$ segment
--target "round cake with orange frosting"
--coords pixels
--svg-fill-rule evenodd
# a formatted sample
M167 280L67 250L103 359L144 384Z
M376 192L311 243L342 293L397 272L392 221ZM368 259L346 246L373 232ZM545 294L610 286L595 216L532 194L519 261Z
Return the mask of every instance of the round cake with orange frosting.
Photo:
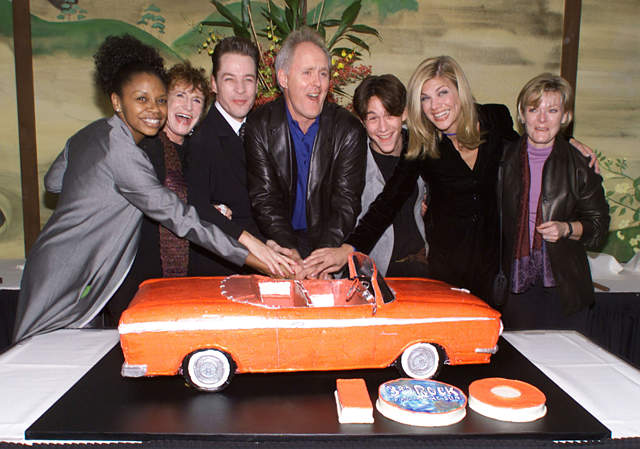
M473 381L469 387L469 407L478 413L494 419L513 422L527 422L536 420L546 415L546 397L539 389L532 385L519 380L500 378L487 378Z

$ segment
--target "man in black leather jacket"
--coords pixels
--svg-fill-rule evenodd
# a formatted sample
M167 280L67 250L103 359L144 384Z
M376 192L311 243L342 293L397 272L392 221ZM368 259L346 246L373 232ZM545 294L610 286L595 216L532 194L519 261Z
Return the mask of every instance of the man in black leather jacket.
M330 77L330 57L320 36L306 27L291 33L284 43L276 58L276 74L284 96L261 107L248 118L245 135L249 195L255 219L263 235L288 248L294 249L300 258L307 257L315 248L340 246L353 228L361 208L360 199L364 185L366 148L366 133L356 117L340 106L326 101Z

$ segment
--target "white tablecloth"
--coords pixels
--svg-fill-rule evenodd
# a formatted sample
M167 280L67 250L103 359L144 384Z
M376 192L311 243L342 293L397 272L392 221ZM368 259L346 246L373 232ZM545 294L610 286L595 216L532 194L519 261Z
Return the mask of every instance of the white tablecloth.
M552 380L602 423L611 430L613 438L640 437L640 371L595 344L577 332L567 331L521 331L517 332L505 332L504 337Z
M65 329L27 339L0 355L0 441L23 440L27 428L34 422L69 389L117 343L119 338L117 330L95 330L87 329L79 330Z

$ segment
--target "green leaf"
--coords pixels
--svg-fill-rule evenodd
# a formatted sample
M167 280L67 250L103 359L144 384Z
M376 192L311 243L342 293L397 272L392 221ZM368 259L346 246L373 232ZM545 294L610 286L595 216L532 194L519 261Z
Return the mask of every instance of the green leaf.
M277 13L272 9L271 15L266 9L263 9L263 15L266 19L271 21L276 29L272 31L278 36L282 38L286 37L289 33L291 31L286 23L286 19L278 13Z
M242 0L241 3L241 21L245 26L245 27L249 24L248 15L247 11L250 4L250 0Z
M266 19L272 21L276 29L278 37L283 38L287 36L291 32L291 28L287 25L287 21L285 11L274 4L272 0L269 0L270 12L267 8L263 8L263 15Z
M149 7L144 10L144 11L148 11L159 12L161 11L161 9L153 4L152 3Z
M351 26L351 31L354 32L364 34L368 34L373 35L379 38L381 38L379 32L375 29L366 25L360 24L355 24Z
M340 21L340 25L331 39L327 44L327 47L330 49L342 38L348 27L352 25L358 15L360 10L361 4L360 0L355 0L343 13Z
M619 206L615 205L611 207L610 208L610 214L614 214L615 212L618 208L618 207Z
M57 18L57 19L62 20L66 19L65 18L65 16L61 14L62 15L58 15Z
M269 8L263 8L267 15L276 17L278 20L283 21L285 20L285 14L284 9L279 7L271 0L269 0Z
M243 28L243 25L240 19L239 19L227 8L218 0L210 0L214 5L219 13L231 23L234 29L239 28Z
M352 25L357 17L360 11L361 7L361 0L355 0L343 13L341 19L342 24L348 25Z
M251 34L248 28L248 24L243 22L237 17L227 8L218 0L210 0L214 5L219 13L225 18L229 21L230 25L233 30L235 36L242 37L251 40Z
M320 24L325 27L333 27L337 26L341 24L341 21L336 19L326 19L322 21L321 20Z
M79 20L81 20L85 18L87 16L80 14L77 16L78 21Z
M285 2L287 5L286 12L288 18L290 11L291 19L291 23L292 29L298 29L301 23L300 12L300 4L298 0L286 0Z
M626 215L625 214L627 210L626 208L621 208L619 215L620 216Z
M321 24L318 24L317 27L317 31L322 37L326 42L326 31L325 27ZM315 26L314 28L316 28Z
M230 22L218 21L204 21L200 24L204 26L219 27L228 27L226 28L232 27L231 23Z
M633 217L634 221L640 221L640 209L636 210Z
M300 5L298 0L285 0L285 4L287 5L287 9L289 9L297 15L299 14Z
M290 30L295 30L297 27L297 25L294 18L294 14L292 10L289 8L285 9L286 22Z
M353 35L347 34L349 35L346 35L347 40L348 40L367 51L370 53L370 49L367 43L365 42L361 39Z

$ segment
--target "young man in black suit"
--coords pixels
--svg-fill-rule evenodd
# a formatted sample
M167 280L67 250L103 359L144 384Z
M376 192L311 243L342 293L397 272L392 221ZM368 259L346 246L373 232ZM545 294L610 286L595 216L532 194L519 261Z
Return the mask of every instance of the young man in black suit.
M246 117L253 106L256 96L257 85L258 49L250 41L236 37L227 37L217 44L212 55L211 89L215 96L215 102L189 141L187 174L189 187L189 198L200 214L208 208L215 207L230 219L229 225L239 237L244 229L259 237L259 232L253 219L247 190L245 154L240 133ZM194 275L225 275L237 272L237 268L214 254L193 246L190 253L189 274Z

